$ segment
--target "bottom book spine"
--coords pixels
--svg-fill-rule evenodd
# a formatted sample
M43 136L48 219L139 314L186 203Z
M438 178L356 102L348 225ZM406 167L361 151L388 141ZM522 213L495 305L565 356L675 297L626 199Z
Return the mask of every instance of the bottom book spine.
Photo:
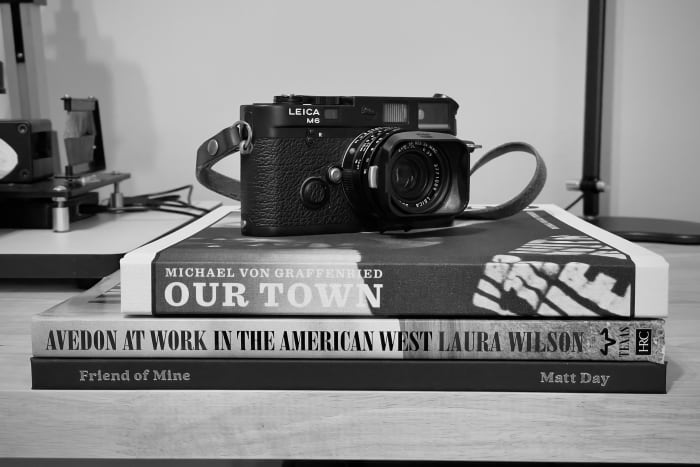
M666 365L646 362L462 360L351 360L275 359L150 359L49 358L31 357L32 389L94 389L117 390L121 389L278 390L361 390L564 392L617 393L666 393Z

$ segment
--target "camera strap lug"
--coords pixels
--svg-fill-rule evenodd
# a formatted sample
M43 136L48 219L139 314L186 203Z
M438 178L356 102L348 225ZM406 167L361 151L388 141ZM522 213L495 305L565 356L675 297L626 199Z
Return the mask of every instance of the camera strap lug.
M233 179L213 170L212 166L225 157L236 152L243 154L251 154L253 147L253 131L251 125L244 121L237 121L232 126L225 128L204 142L197 150L196 169L196 178L201 184L215 192L236 200L240 200L240 181Z
M463 143L469 148L470 152L475 150L477 149L481 149L482 147L482 145L477 144L471 141L465 140L463 140Z

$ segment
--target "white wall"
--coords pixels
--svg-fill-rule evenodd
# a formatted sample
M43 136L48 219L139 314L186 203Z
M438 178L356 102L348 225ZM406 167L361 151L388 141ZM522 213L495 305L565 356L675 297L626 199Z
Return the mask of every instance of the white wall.
M609 133L603 146L603 156L609 163L610 196L606 198L612 215L655 217L700 221L700 147L697 142L700 131L700 15L700 2L693 0L636 0L612 3L611 40L612 65L608 98Z
M314 0L285 1L85 0L51 0L43 11L47 64L54 125L60 128L64 119L59 98L66 93L76 96L94 95L100 98L109 164L114 169L131 172L132 180L123 187L134 195L194 182L194 151L205 138L236 120L240 104L269 101L274 94L417 95L448 94L462 104L458 115L459 135L490 147L511 140L525 140L535 145L547 160L551 178L540 200L565 204L575 195L564 191L564 180L580 176L586 5L584 1L539 0L535 1L357 0L345 2ZM532 164L526 156L516 156L485 169L473 180L473 202L499 201L514 194L528 178ZM214 194L197 185L196 198L216 198ZM230 161L223 170L237 175L237 165Z
M458 119L459 135L489 147L511 140L525 140L536 146L548 163L549 181L539 201L565 205L576 196L563 187L567 179L580 179L581 167L586 14L587 1L533 0L452 0L255 1L206 0L52 0L42 9L52 121L60 133L64 120L59 98L66 93L76 96L94 95L100 99L108 163L112 169L131 172L132 180L123 186L130 195L194 183L198 200L218 198L194 181L194 156L197 146L208 136L237 120L239 104L269 101L274 94L414 95L449 94L461 104ZM605 150L612 152L610 210L613 214L652 215L651 208L664 216L698 220L698 206L687 199L700 199L700 186L694 179L700 167L692 139L698 127L700 61L698 57L700 2L649 0L612 4L615 15L615 63L611 102L612 132ZM525 155L496 162L476 174L472 186L472 202L500 201L514 194L528 178L532 165ZM220 170L238 176L237 163L232 157ZM657 175L661 175L657 194L648 190Z

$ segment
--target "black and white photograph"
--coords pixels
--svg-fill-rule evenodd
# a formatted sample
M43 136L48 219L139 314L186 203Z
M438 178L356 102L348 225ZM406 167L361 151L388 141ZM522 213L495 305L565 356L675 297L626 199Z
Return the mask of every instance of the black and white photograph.
M700 464L700 156L695 139L700 125L700 2L691 0L0 0L0 385L0 465L10 467L319 467Z

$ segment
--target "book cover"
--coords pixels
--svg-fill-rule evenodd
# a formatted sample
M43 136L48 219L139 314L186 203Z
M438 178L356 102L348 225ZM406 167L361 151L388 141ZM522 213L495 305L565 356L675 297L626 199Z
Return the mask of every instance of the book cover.
M433 360L317 360L311 359L289 360L267 359L162 359L38 358L31 358L32 389L163 389L238 390L331 390L494 391L625 393L666 393L666 366L645 362L596 362Z
M131 252L121 260L122 282L122 311L129 314L194 315L302 315L383 316L524 317L650 318L667 316L668 288L668 264L661 256L596 227L554 205L540 205L498 221L458 221L450 227L403 232L339 234L258 238L240 234L240 217L236 207L222 207L175 232Z
M421 318L298 316L229 316L162 317L124 314L119 311L119 273L117 272L82 294L34 317L32 322L33 356L40 357L242 358L317 359L420 359L638 361L663 363L665 351L664 319L545 319L502 318L492 319L468 318Z

